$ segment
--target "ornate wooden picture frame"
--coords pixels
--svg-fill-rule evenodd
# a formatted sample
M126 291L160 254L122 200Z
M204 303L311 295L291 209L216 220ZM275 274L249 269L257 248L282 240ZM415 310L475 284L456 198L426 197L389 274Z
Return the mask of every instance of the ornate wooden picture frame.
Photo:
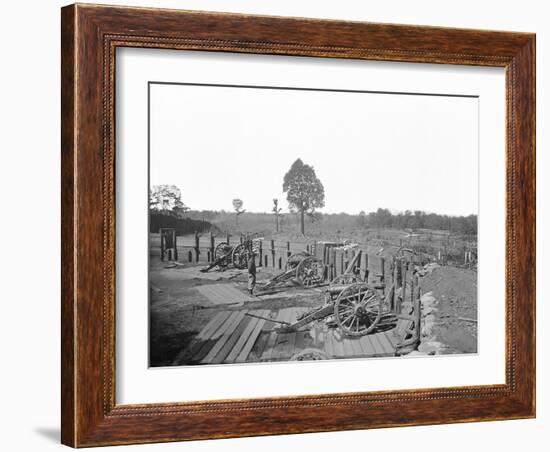
M429 27L135 8L77 5L62 8L62 432L62 443L75 447L188 440L493 420L535 417L535 38L534 34ZM500 67L506 70L506 276L506 384L497 385L333 394L201 402L181 402L140 405L116 405L115 400L115 148L115 50L120 47L134 47L299 56Z

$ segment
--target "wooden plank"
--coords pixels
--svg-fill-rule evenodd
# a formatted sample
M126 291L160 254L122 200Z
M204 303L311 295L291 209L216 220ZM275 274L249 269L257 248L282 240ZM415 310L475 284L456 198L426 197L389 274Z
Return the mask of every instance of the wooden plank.
M234 346L230 352L225 359L225 362L228 363L234 362L237 357L244 346L248 338L256 326L256 325L260 319L256 317L250 317L246 316L250 319L246 328L237 340ZM260 315L264 315L264 311L257 312L255 311L250 313L252 313Z
M214 304L229 304L247 301L252 301L256 299L240 291L238 287L233 283L224 283L222 284L211 284L199 286L196 287L197 291L211 302Z
M226 323L227 326L223 332L219 334L219 339L209 352L201 361L201 363L211 363L211 362L217 354L223 347L231 335L244 317L246 311L238 311L234 317L230 318Z
M360 344L362 348L364 355L365 356L370 357L375 356L375 350L372 344L370 337L370 335L365 335L360 338Z
M210 339L203 340L199 349L195 352L191 358L191 362L194 364L199 364L210 351L215 344L217 343L217 339L209 338Z
M363 356L363 352L360 343L359 338L353 338L348 340L350 341L352 348L353 352L352 356L359 357Z
M395 350L392 344L383 332L381 332L376 334L376 336L383 348L385 353L391 356L395 353Z
M271 360L272 354L278 338L278 334L276 331L272 331L266 344L265 349L262 355L261 360L263 361L267 361ZM276 320L281 321L284 314L284 310L280 310L277 315ZM273 321L274 325L280 325L274 322Z
M335 358L334 344L333 341L332 333L333 329L329 329L324 336L325 353L327 354L329 358Z
M238 315L240 311L231 311L230 315L219 325L217 329L213 330L209 338L212 339L216 339L222 336L223 334L231 324Z
M249 354L247 361L252 362L260 362L267 343L272 331L275 326L275 323L271 321L266 321L253 348ZM267 311L266 317L271 318L275 318L279 312L271 310L273 311Z
M272 356L272 360L281 360L284 356L283 354L287 352L285 347L286 343L290 340L290 335L293 333L283 333L278 335L277 340L274 346L274 350ZM291 322L294 313L292 308L288 308L283 310L283 315L280 320L286 322Z
M200 353L204 346L209 349L213 344L208 340L214 331L218 329L219 325L231 315L231 311L221 311L216 314L195 337L188 346L181 351L173 361L173 365L181 365L191 361L193 357Z
M252 349L262 329L262 328L266 321L265 319L259 319L254 329L248 339L247 342L241 351L239 355L235 361L240 363L245 362L251 349Z
M346 336L342 335L341 337L341 341L340 341L343 347L343 357L350 358L354 356L355 352L352 344L353 340Z
M222 322L223 322L231 315L231 311L221 311L207 324L197 336L198 339L206 339L210 337L214 331L218 329Z
M221 350L217 354L211 362L213 364L219 364L223 362L227 362L226 359L230 353L234 348L235 344L239 341L245 331L249 329L251 330L255 324L257 320L251 317L245 315L235 330L231 335Z
M334 352L335 355L340 358L345 356L343 342L343 334L335 332L338 330L333 330L332 333Z
M376 357L377 356L384 356L384 350L379 341L376 334L371 334L373 335L370 335L371 342L375 350Z
M389 340L393 347L396 348L400 341L399 340L393 333L393 330L388 330L390 331L384 331L384 334L388 340Z

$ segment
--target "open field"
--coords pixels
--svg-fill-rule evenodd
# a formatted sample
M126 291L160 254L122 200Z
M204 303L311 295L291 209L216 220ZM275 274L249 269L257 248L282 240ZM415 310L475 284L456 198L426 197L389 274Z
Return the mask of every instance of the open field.
M272 293L251 297L246 292L247 271L234 269L204 273L197 271L207 264L211 243L209 234L200 235L198 261L195 248L196 240L194 235L177 237L178 245L179 263L160 260L160 239L157 233L150 235L150 365L155 366L198 364L205 360L216 363L230 358L237 360L232 362L256 362L291 359L313 350L319 353L322 359L367 356L360 351L371 350L370 356L388 356L388 347L393 337L383 330L384 342L352 341L339 337L329 319L314 322L303 331L289 335L274 335L273 330L278 319L294 321L301 314L323 305L326 286L305 289L292 283ZM432 264L429 271L418 280L422 293L430 295L422 299L422 341L417 350L407 350L418 354L467 353L477 352L477 274L475 269L462 264L462 268ZM412 236L405 231L382 230L368 233L381 239L372 238L359 246L369 257L367 262L361 261L361 277L377 282L384 273L387 288L392 285L391 260L402 240L404 248L421 240L421 235ZM314 251L312 244L317 243L315 252L320 253L320 241L296 237L284 232L264 238L263 260L269 265L258 266L258 284L262 283L282 271L289 252ZM340 274L353 256L347 252L339 254L334 261L336 274ZM220 328L226 328L217 339L202 340L200 335L215 334L215 322L224 320ZM432 260L426 254L413 264L418 268ZM224 240L226 236L213 236L214 245ZM274 255L271 254L270 244L273 238L275 244ZM389 241L391 245L381 246L377 240ZM229 239L238 244L240 236L233 236ZM424 232L435 235L434 231Z
M289 247L291 251L297 250L301 251L315 242L340 242L347 241L357 244L370 254L375 254L386 258L392 256L402 247L415 251L425 261L437 261L441 263L459 265L476 263L477 257L477 238L450 233L446 231L421 229L417 230L381 228L352 228L348 231L337 230L330 232L311 231L305 236L296 231L274 232L269 229L253 228L242 229L243 233L259 234L263 239L263 249L269 249L271 240L275 241L276 254L286 255ZM177 237L180 262L189 261L190 251L192 260L197 262L196 247L197 243L195 235L190 234ZM198 247L203 251L199 256L199 260L207 261L207 252L211 246L210 233L199 233L198 238ZM241 238L241 232L230 232L226 233L214 233L214 245L229 239L229 243L238 243ZM152 233L150 237L150 248L152 253L160 252L160 235Z

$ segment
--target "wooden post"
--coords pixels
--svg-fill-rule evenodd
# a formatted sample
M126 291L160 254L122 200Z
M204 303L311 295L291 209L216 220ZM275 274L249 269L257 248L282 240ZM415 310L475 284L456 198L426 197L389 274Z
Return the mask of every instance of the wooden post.
M268 267L268 258L267 253L264 257L264 263L265 267Z
M345 271L345 269L347 269L349 264L348 253L347 249L344 253L344 264L342 272L343 274Z
M159 229L160 237L160 245L161 261L164 261L164 237L162 228Z
M396 313L396 307L398 283L398 268L399 262L398 260L394 258L393 263L393 277L392 275L394 290L392 298L392 304L391 308L395 314Z
M406 262L402 259L401 265L402 293L401 300L403 303L406 299L406 295L407 275L407 269ZM401 302L399 308L399 314L401 311Z
M418 287L417 292L416 298L414 300L414 306L415 328L415 337L416 341L420 341L421 335L421 290L418 284L418 276L415 276L416 282L416 286Z
M211 257L212 255L210 250L208 250L207 253L207 261L210 262L211 262Z
M368 283L369 279L369 256L367 252L365 252L364 263L364 281Z
M200 251L199 244L199 236L198 232L195 232L195 246L196 262L200 261L199 260Z
M278 268L281 269L282 269L282 257L279 257L278 264Z
M380 261L381 267L381 282L384 286L384 288L382 290L382 294L385 295L385 286L386 282L385 277L385 258L381 257Z
M174 260L177 261L178 261L178 257L177 240L177 234L175 228L173 233L174 251Z
M415 298L414 300L416 284L418 282L417 280L417 276L413 274L413 270L411 267L411 292L410 301L414 304Z
M226 241L228 245L230 242L230 234L228 233L226 233Z
M188 261L191 263L193 259L192 258L192 252L191 249L188 253Z
M331 250L331 263L333 267L333 280L337 275L337 268L336 251L335 247L332 247Z
M211 260L214 260L215 240L215 238L212 232L210 232L210 252ZM210 259L209 260L210 262Z
M261 239L259 242L259 262L258 266L261 267L263 264L263 242Z
M287 242L287 258L291 256L290 246L290 242L288 240Z
M271 247L272 261L272 265L274 269L275 267L275 246L274 241L275 240L271 239Z

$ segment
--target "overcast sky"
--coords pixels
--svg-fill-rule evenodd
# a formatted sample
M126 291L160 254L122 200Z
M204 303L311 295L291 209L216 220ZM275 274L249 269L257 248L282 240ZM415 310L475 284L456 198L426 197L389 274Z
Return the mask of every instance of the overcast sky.
M150 184L174 184L181 189L183 202L192 209L232 210L232 198L241 198L247 211L270 212L273 198L278 198L285 212L288 207L282 188L284 175L297 158L313 166L325 189L325 207L322 212L355 214L363 210L367 212L383 207L393 211L418 210L455 215L478 213L478 98L267 89L152 84L150 88Z

